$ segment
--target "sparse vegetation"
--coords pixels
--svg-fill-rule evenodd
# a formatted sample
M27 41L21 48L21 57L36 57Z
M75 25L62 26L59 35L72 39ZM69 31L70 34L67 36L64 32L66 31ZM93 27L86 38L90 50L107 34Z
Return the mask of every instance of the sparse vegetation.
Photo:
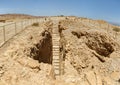
M38 22L34 23L33 22L32 26L37 26L38 28L39 24Z
M113 31L118 32L120 32L120 28L116 28L118 27L114 28L113 27Z
M7 21L5 20L0 20L0 22L6 23L5 22Z

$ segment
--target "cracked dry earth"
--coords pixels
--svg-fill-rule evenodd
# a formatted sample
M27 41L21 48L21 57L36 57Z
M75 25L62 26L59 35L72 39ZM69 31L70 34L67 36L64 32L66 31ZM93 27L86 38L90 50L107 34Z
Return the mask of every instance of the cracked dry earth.
M38 27L34 26L27 27L24 31L17 35L3 46L0 50L0 85L120 85L120 39L119 41L120 34L119 32L117 33L112 30L115 27L111 24L109 28L104 27L105 23L97 21L92 20L92 22L100 22L103 27L98 26L97 24L91 24L87 22L85 22L89 19L82 19L87 20L83 22L81 22L79 18L73 19L69 18L62 20L61 21L58 17L56 20L60 21L61 35L60 33L61 38L60 42L62 46L62 51L64 47L64 58L62 62L63 64L64 62L64 74L56 78L55 79L53 66L51 64L51 40L50 29L52 28L51 24L53 19L52 20L52 17L50 22L45 22L41 23L40 22ZM47 32L47 36L45 36L46 31Z

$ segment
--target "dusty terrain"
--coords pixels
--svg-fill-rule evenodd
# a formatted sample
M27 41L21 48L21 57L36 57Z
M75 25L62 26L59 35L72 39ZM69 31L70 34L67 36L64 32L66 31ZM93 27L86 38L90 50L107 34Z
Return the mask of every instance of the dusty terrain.
M120 34L119 30L115 31L114 28L120 29L120 27L116 26L114 26L104 21L100 20L94 20L85 18L69 17L62 17L62 21L60 17L51 17L48 21L39 23L39 26L30 26L28 27L23 31L14 37L2 47L0 49L0 85L120 85ZM52 56L52 52L51 47L52 46L51 39L51 35L52 23L55 19L56 20L61 23L60 24L61 32L60 31L61 41L60 39L61 45L61 49L64 55L62 62L64 66L64 74L59 76L55 78L54 74L54 70L50 60Z
M120 36L118 32L117 35L113 30L114 26L110 25L110 28L102 27L100 27L94 24L88 24L90 23L84 22L73 21L69 20L69 23L67 20L63 21L63 26L65 26L66 30L63 31L63 34L67 43L66 44L66 49L67 51L65 63L66 67L65 72L66 72L64 78L66 81L78 83L76 84L81 85L120 85L119 79L120 77L120 66L119 68L120 62L120 42L118 36ZM104 25L108 23L100 23L103 25ZM97 27L93 27L93 26L96 26ZM92 26L90 25L94 25ZM68 75L67 73L68 71ZM69 79L70 77L70 81ZM97 24L97 21L96 22Z

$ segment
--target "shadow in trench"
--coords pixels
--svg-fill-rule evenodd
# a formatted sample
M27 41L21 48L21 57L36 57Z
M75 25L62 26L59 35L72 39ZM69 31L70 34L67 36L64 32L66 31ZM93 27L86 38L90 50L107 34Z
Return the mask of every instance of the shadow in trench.
M36 44L35 45L35 46L31 48L31 53L30 51L31 58L32 58L39 61L40 62L51 64L52 64L52 37L50 32L46 30L43 32L42 31L41 37L42 35L42 39L40 39L40 41Z

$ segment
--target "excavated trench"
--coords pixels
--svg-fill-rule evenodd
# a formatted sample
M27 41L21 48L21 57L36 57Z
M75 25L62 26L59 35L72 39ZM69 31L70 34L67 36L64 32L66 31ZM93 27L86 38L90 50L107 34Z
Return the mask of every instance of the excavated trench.
M52 64L52 37L50 32L46 30L45 31L41 33L42 38L40 39L38 43L34 45L35 46L31 48L31 53L30 51L31 58L32 58L39 61L40 62L51 64Z
M34 60L38 60L40 64L41 62L45 63L52 64L53 58L53 51L51 50L53 50L52 46L53 48L52 38L52 34L51 30L46 30L42 32L40 37L41 37L38 43L36 45L35 43L33 47L31 47L30 52L30 57L34 59ZM59 40L60 44L60 49L59 47L60 55L60 59L59 62L60 60L60 65L59 70L60 68L60 74L64 74L64 64L66 53L65 47L66 45L66 41L62 32L63 31L59 32L60 38L60 42Z

